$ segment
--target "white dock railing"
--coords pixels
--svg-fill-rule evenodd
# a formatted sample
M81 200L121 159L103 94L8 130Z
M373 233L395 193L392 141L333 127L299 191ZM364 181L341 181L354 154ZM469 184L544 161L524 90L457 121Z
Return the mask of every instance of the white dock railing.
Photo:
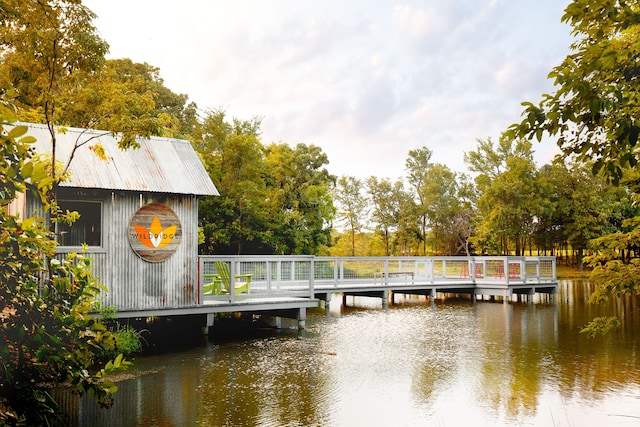
M335 289L335 293L354 286L429 286L449 284L515 286L554 284L556 280L556 257L516 257L510 256L480 257L326 257L304 256L199 256L200 292L218 273L215 262L225 262L229 268L231 280L238 275L251 275L249 291L238 294L225 292L214 295L202 295L206 298L233 302L238 299L274 297L303 297L314 298L315 293Z
M200 294L206 298L234 302L239 299L274 297L301 297L314 298L314 285L313 281L314 261L315 257L311 256L199 256ZM226 289L235 289L235 282L238 275L251 275L248 292L238 293L225 291L216 295L203 295L203 289L220 274L216 266L216 262L223 262L228 266L232 285L226 285Z

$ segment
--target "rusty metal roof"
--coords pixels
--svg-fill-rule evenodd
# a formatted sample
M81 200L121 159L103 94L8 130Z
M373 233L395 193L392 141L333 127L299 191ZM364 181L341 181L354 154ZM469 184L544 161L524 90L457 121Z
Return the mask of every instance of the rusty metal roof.
M141 148L124 150L118 148L117 141L110 132L87 129L65 128L65 132L56 134L56 159L66 164L76 143L91 140L87 144L77 149L69 168L71 178L59 185L66 187L95 188L103 189L139 191L199 195L220 195L189 141L162 137L138 138ZM38 154L51 154L51 136L46 125L23 123L29 127L29 134L38 139L34 146ZM103 161L91 148L99 143L104 149L107 158Z

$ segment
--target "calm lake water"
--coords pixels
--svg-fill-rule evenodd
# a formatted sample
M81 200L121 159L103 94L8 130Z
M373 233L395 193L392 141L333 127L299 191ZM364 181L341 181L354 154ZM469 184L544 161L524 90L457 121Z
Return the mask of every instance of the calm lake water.
M308 314L307 330L257 331L234 340L212 337L188 349L156 356L140 357L121 382L114 406L108 410L99 409L83 398L73 412L80 426L528 426L640 426L640 305L636 299L605 308L588 305L589 285L581 281L563 281L553 303L537 299L534 304L460 300L451 299L431 305L425 298L397 296L397 304L384 311L379 300L348 297L348 307L339 307L340 298L334 298L330 318L321 311ZM589 339L579 332L589 319L607 312L621 312L624 328L602 338Z

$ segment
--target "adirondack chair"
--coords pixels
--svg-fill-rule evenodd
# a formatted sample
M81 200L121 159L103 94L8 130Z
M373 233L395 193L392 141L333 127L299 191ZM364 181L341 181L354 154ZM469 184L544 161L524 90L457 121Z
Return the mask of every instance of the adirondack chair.
M215 265L217 273L217 277L214 277L210 287L212 291L218 290L219 294L228 294L231 286L230 274L229 267L226 262L215 262ZM251 274L234 274L235 282L235 295L245 292L250 294L250 284L252 276ZM206 291L207 285L205 285L205 293Z

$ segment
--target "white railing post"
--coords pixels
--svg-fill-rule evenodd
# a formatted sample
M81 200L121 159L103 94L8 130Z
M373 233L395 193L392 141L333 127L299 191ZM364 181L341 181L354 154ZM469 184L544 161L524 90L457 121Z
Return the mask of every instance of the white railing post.
M473 257L469 257L469 262L468 260L470 271L470 277L472 280L472 282L475 286L476 282L476 269L475 258Z
M278 291L281 287L282 277L282 261L280 260L277 261L276 274L276 288Z
M312 300L315 296L314 288L315 272L315 259L313 256L310 261L309 270L309 296Z
M233 303L235 302L235 281L236 261L235 259L231 259L229 263L229 270L230 268L229 277L229 288L230 302Z
M509 282L509 260L508 256L506 257L505 257L503 261L504 275L505 282L508 286Z
M384 263L384 280L383 282L385 286L388 286L389 282L389 262L388 258L385 258Z
M272 294L271 293L272 283L272 265L271 261L267 260L266 263L266 267L265 271L266 277L266 290L268 295Z
M435 282L435 262L432 258L430 261L429 259L430 268L431 282L432 286Z

